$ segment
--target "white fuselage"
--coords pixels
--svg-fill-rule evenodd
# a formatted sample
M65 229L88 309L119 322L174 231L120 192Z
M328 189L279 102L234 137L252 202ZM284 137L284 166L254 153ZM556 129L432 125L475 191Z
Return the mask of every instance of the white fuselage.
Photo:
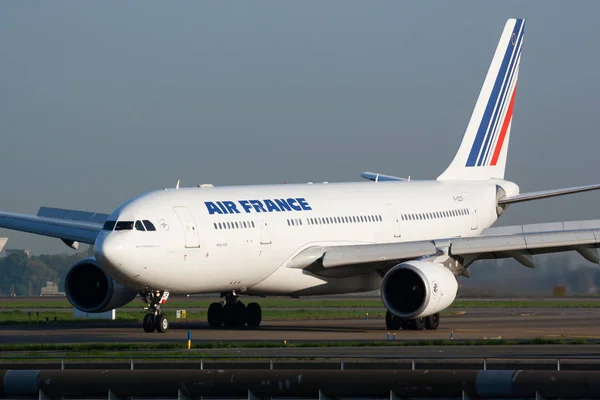
M168 290L172 293L206 293L235 291L263 295L273 294L284 295L327 294L367 291L379 288L381 276L375 273L339 278L324 278L302 269L286 267L288 262L305 249L316 246L401 242L478 235L497 220L496 202L497 185L510 195L518 193L518 186L506 181L491 180L483 182L441 182L437 181L375 182L193 188L172 189L147 193L129 201L109 215L108 221L133 221L150 220L155 226L157 231L123 230L102 230L96 241L96 256L103 269L117 281L136 289Z

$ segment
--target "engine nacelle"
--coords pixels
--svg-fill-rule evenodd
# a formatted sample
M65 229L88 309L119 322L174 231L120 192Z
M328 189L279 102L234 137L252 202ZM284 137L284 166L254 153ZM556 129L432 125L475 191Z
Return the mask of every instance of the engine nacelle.
M381 286L381 297L387 309L398 317L409 319L428 316L441 311L450 306L457 296L458 283L452 272L443 265L428 261L410 261L395 266L384 276Z
M137 291L121 284L110 277L100 268L94 257L90 257L76 263L67 274L65 280L65 293L70 303L76 308L84 312L97 313L108 311L125 305L133 300L137 296Z

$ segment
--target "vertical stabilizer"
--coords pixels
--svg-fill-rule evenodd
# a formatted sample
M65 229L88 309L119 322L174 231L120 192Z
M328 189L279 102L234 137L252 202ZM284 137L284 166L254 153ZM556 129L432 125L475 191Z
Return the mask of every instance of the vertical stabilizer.
M504 179L508 144L510 135L513 109L523 40L525 23L525 19L509 19L505 26L460 146L451 164L438 178L438 180L473 180Z

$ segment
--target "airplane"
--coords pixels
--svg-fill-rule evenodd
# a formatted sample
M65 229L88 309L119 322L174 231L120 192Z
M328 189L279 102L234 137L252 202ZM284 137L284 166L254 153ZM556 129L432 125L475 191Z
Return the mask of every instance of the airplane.
M65 278L66 297L75 308L85 312L102 312L124 306L139 296L147 305L142 327L145 332L167 332L170 322L160 310L171 294L220 293L222 301L209 304L207 319L210 327L259 327L263 313L258 302L242 303L240 296L300 296L340 294L379 290L386 312L386 329L438 329L441 311L453 304L458 292L458 276L468 276L468 268L475 260L513 258L527 267L535 267L533 255L575 250L589 261L599 264L600 220L576 221L491 228L510 204L600 189L599 184L520 194L519 185L504 179L525 24L524 18L507 20L457 153L447 169L434 180L416 180L369 172L361 174L365 181L348 183L315 183L218 187L206 185L158 190L130 199L110 214L42 207L36 215L0 212L0 227L58 238L74 249L81 243L94 244L95 256L76 262Z

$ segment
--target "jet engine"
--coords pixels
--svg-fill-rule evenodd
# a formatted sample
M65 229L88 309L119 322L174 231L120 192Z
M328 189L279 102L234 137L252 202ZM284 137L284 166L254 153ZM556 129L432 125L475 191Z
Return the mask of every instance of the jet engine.
M94 257L90 257L77 262L70 270L67 274L65 280L65 289L66 295L70 303L76 308L84 312L97 313L108 311L125 305L133 300L137 296L137 291L121 284L110 277L100 268Z
M387 272L383 279L381 286L381 297L387 309L397 316L406 319L411 319L428 316L439 312L450 306L457 296L458 288L458 283L452 272L443 265L428 261L409 261L397 265Z

